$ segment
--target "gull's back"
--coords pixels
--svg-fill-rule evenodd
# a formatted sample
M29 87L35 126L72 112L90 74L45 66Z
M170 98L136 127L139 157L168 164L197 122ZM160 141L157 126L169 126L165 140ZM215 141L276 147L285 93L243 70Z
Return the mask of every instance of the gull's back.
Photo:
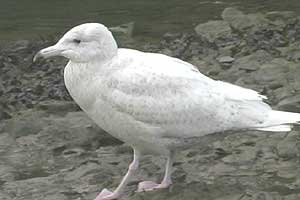
M260 122L265 116L261 109L270 109L267 105L261 102L261 98L256 92L226 83L215 81L203 75L192 65L175 58L172 58L161 54L147 53L126 49L119 49L118 57L111 65L113 73L109 76L107 76L103 84L107 86L107 92L104 98L119 115L128 116L131 120L161 129L158 133L152 133L178 137L198 136L224 130L250 127ZM242 95L239 100L238 95Z

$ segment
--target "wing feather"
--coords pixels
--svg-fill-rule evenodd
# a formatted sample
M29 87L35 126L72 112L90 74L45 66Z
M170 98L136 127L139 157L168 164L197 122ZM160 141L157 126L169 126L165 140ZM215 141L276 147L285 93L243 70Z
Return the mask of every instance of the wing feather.
M261 112L253 113L255 105L253 107L253 101L260 102L263 97L253 90L242 88L231 84L213 80L200 73L193 65L180 60L159 54L141 54L141 59L136 59L121 70L119 70L108 80L111 93L106 97L106 101L112 104L116 111L124 114L135 120L160 129L160 134L170 137L188 137L201 136L206 134L238 128L245 127L259 123L265 115ZM250 109L252 114L246 114ZM251 102L249 105L245 100Z

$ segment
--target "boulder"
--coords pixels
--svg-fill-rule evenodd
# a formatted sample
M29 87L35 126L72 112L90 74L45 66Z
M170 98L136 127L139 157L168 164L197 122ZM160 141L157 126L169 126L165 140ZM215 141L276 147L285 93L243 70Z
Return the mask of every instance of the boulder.
M195 30L198 35L204 38L210 42L211 43L215 42L216 39L221 38L226 38L231 37L231 29L228 22L220 20L216 21L210 21L206 23L200 24L195 27Z
M255 27L262 27L266 26L270 24L269 20L264 17L265 16L259 13L255 14L249 14L247 15L235 8L231 7L228 8L224 9L224 10L222 13L222 18L227 22L236 30L243 32L250 28Z
M112 27L109 27L109 29L113 34L116 39L117 39L118 43L118 45L122 47L135 46L136 41L134 41L133 36L134 29L135 27L135 23L133 22L129 22L127 23Z
M252 54L236 59L233 65L232 71L233 70L237 70L254 71L259 70L262 65L263 64L268 62L272 60L272 56L267 52L263 50L259 50Z

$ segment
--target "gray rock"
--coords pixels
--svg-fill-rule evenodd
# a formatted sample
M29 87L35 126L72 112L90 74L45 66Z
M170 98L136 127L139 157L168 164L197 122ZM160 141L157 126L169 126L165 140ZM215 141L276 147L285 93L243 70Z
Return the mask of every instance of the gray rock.
M273 97L272 97L274 102L279 102L284 99L290 98L295 92L293 88L287 85L286 86L278 88L270 92L271 93ZM296 108L298 107L293 104L291 104L287 106L289 107L287 108ZM284 77L282 76L278 78L282 78L278 80L282 82L284 81L282 81ZM272 80L271 84L273 82Z
M1 120L10 119L11 117L11 115L2 108L1 107L0 105L0 122Z
M133 36L135 25L135 23L134 22L130 22L128 23L123 24L113 27L109 27L109 30L112 31L113 35L117 38L118 44L119 45L124 47L124 46L128 47L129 46L135 46L136 41L134 41Z
M113 27L109 27L109 30L113 32L114 33L119 34L123 34L127 36L128 37L132 37L133 32L135 24L134 22L130 22L128 23L122 24L118 26Z
M65 114L69 112L79 111L80 109L76 103L72 101L58 101L53 100L49 101L44 101L39 103L36 107L38 109L47 111L48 113L59 114L57 113Z
M277 149L279 156L288 159L292 159L297 157L298 155L299 157L300 149L300 145L299 136L298 132L293 131L293 132L288 133L287 137L280 141L277 146Z
M230 45L226 45L218 48L220 49L218 50L221 56L230 56L234 54L234 49L235 51L236 45L234 44Z
M0 131L2 132L6 132L10 134L14 137L16 138L33 134L37 134L40 131L47 125L47 121L44 119L46 118L48 114L44 112L40 111L37 111L28 110L20 112L19 115L15 116L11 119L7 120L4 125Z
M10 181L12 181L16 179L17 177L17 170L11 166L3 164L0 164L0 185L5 182Z
M270 24L269 20L265 18L262 14L259 13L255 14L250 14L246 15L239 10L235 8L230 7L225 9L224 10L222 13L222 18L226 21L235 29L240 31L244 31L249 28L254 27L262 27L266 26Z
M250 55L246 56L236 59L235 64L234 62L233 69L236 70L242 70L251 71L255 71L261 68L262 64L266 63L272 60L272 56L267 52L263 50L260 50Z
M195 28L196 33L200 36L206 39L210 42L213 43L216 39L221 38L226 38L230 37L231 33L231 29L229 25L226 21L221 21L221 20L219 21L210 21L206 23L197 25Z
M273 82L274 81L284 83L285 80L286 82L286 75L289 71L289 69L290 68L286 67L290 65L290 63L284 59L278 58L276 58L268 62L261 63L260 69L253 73L253 75L254 79L259 83Z
M288 194L290 195L286 195L284 198L284 200L298 200L300 198L300 194Z
M78 168L77 168L74 170L68 173L65 178L66 181L74 181L81 178L81 177L85 176L90 173L94 173L92 172L95 171L97 172L99 169L99 165L95 163L89 163L82 165Z
M216 200L242 200L242 199L244 195L245 194L230 194L232 195L228 195L215 199Z
M281 197L278 194L278 193L261 192L260 192L258 192L256 193L252 195L251 195L253 200L275 200Z
M283 25L284 26L293 22L295 22L295 21L297 17L296 13L292 11L270 11L272 12L267 12L265 15L266 18L274 22L275 24L275 25L279 26Z
M285 168L280 168L277 173L277 176L281 178L288 179L292 180L296 178L299 173L299 169L298 171L297 167L288 165L288 166L283 167Z
M216 65L214 65L198 58L199 57L194 57L190 60L190 64L191 63L197 67L199 69L201 73L208 74L211 76L213 76L219 73L221 70L220 66Z
M236 149L234 153L232 154L227 156L222 159L224 162L225 163L242 163L253 162L256 157L257 151L255 148L251 147L242 147L244 148Z
M225 8L221 15L223 19L224 20L228 22L232 26L237 29L240 25L246 26L246 28L249 24L248 23L250 22L249 20L244 13L237 9L232 7L228 7L230 8ZM241 23L245 23L245 21L248 22L247 24L243 24Z
M57 176L53 175L55 176L34 178L26 180L22 180L17 182L8 182L3 185L3 189L4 189L6 195L10 197L10 199L15 199L26 200L34 198L35 199L46 199L53 200L57 199L64 200L70 199L68 198L68 191L69 192L67 188L60 184L58 188L58 182L63 180L62 177L60 178L56 175ZM69 196L72 196L72 192L70 195Z
M208 171L208 173L212 175L212 174L216 176L219 176L230 175L228 174L232 175L236 170L237 169L233 166L223 163L219 163L211 167Z
M233 57L229 56L223 56L216 59L221 63L230 63L234 62L235 59Z
M279 101L279 102L276 107L281 110L283 110L293 112L299 112L300 110L300 94L296 94L298 95L294 95L283 99L284 100Z
M298 42L294 43L293 43L286 47L283 47L277 48L281 53L281 55L285 57L289 60L294 61L299 61L300 59L300 43Z

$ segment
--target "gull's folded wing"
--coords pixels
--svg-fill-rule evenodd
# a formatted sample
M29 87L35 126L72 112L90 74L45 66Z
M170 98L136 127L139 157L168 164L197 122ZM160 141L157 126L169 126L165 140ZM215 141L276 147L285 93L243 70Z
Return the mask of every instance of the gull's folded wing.
M112 77L106 81L112 92L105 97L105 101L110 103L115 110L135 121L140 122L148 126L155 127L159 134L172 137L194 137L216 132L234 129L247 128L262 122L266 115L263 111L270 108L260 100L264 97L252 90L242 88L231 84L213 80L203 75L190 64L177 59L159 54L142 53L137 51L130 51L136 59L128 60L129 55L124 56L124 61L125 67L116 71Z

